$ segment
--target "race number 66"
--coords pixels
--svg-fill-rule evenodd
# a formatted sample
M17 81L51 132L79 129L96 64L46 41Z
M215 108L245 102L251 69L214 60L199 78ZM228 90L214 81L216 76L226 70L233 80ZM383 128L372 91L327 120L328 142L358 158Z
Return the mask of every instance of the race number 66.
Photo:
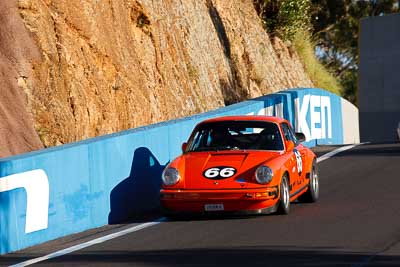
M227 167L223 166L221 167L215 167L207 169L203 174L206 178L215 179L219 179L228 178L232 176L236 173L236 169L232 167Z

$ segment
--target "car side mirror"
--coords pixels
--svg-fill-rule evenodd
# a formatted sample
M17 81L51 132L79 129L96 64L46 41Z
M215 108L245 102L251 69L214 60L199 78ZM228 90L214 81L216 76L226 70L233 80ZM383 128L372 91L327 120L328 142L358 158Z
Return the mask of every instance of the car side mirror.
M287 140L286 142L285 140L286 151L289 151L287 152L293 151L293 150L295 146L294 142L289 140Z
M182 153L185 153L187 147L187 143L185 141L182 145Z
M299 132L297 133L295 133L296 138L299 142L303 142L306 141L306 138L304 134Z

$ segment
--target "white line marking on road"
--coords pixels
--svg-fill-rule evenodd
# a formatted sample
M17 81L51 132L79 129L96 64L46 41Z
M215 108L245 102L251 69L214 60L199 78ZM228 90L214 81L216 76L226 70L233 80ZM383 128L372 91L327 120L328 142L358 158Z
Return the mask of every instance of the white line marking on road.
M55 252L44 256L32 259L10 266L11 267L21 267L30 265L47 260L65 255L94 245L102 243L115 238L147 228L159 224L167 219L163 217L151 222L145 223L114 233L80 244L61 250ZM361 144L354 144L356 145L351 145L338 148L317 158L318 163L330 158L339 153L350 149Z
M145 223L131 227L121 231L114 233L98 238L88 241L84 243L80 244L61 250L55 252L44 256L32 259L10 266L11 267L21 267L31 265L43 261L58 257L80 250L90 246L102 243L115 238L147 228L158 224L167 219L163 217L151 222Z
M354 147L363 144L362 143L358 144L350 145L338 148L321 156L317 158L317 163L319 163L323 161L332 157L337 154L345 151L350 149Z

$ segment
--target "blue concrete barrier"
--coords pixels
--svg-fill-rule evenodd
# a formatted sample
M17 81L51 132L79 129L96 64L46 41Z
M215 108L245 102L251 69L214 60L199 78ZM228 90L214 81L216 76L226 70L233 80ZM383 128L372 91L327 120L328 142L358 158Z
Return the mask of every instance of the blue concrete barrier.
M170 161L181 153L181 143L186 141L195 124L205 119L225 115L258 114L283 116L289 120L297 130L305 132L307 137L306 145L311 146L318 144L342 144L343 137L342 115L340 97L319 89L294 89L258 98L190 117L138 128L62 146L0 160L0 254L4 254L63 236L112 223L122 222L129 217L158 211L162 170Z

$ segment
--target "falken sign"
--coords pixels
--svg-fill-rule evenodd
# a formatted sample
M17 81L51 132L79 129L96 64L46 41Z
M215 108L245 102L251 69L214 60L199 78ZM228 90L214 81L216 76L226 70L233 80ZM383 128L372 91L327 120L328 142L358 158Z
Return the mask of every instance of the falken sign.
M297 120L295 123L297 132L302 132L306 136L306 140L309 141L315 139L319 139L332 138L332 120L331 105L330 98L327 96L305 95L301 104L299 102L299 98L295 99L296 115ZM307 117L308 113L310 118L309 123L308 124Z
M0 255L60 237L104 225L121 216L126 216L158 208L159 202L160 176L165 164L181 153L180 149L182 142L186 141L194 126L202 120L219 116L249 114L280 116L289 120L298 132L303 132L308 140L304 144L311 147L317 144L343 144L342 110L340 97L319 89L296 89L284 91L243 102L212 111L177 120L134 129L111 135L9 158L0 159ZM210 170L205 175L216 180L218 176L231 175L234 171L222 166L217 172Z
M251 115L255 114L259 115L278 116L289 120L292 124L297 132L302 132L306 137L306 145L311 147L320 144L341 144L343 139L341 102L339 97L323 91L310 88L307 92L290 90L270 95L260 98L265 101L266 106L258 111L247 113ZM314 89L318 92L313 92Z

